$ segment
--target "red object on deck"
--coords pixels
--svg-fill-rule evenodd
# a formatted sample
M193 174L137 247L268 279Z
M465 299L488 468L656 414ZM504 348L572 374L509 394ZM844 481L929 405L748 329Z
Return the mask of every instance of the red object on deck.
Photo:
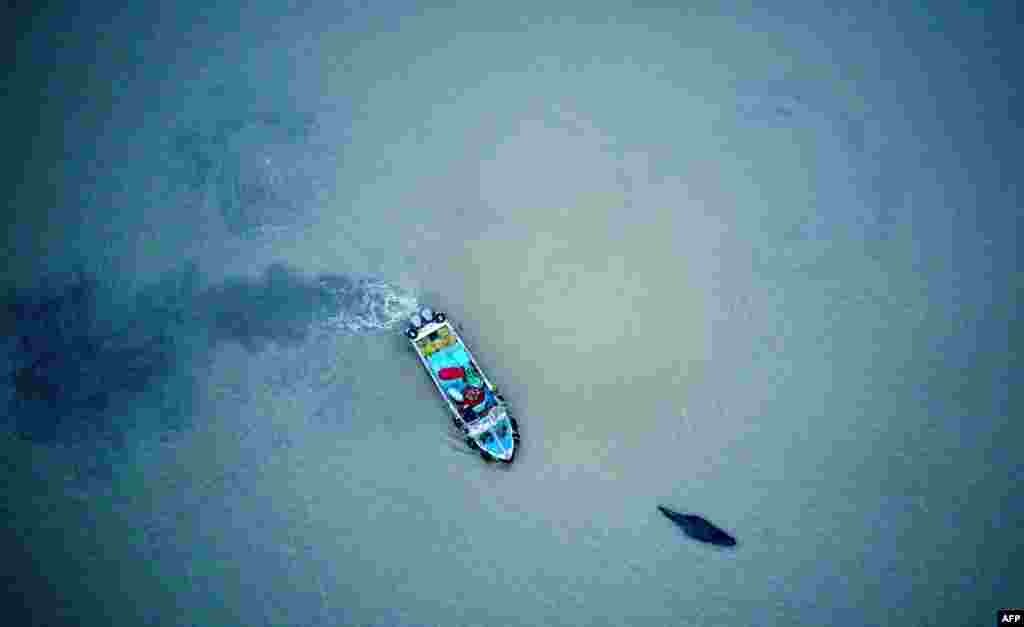
M481 388L469 387L463 391L464 403L467 407L472 407L482 402L485 397L484 392Z
M440 369L438 372L438 377L442 380L456 380L464 378L465 374L465 370L461 367L446 367Z

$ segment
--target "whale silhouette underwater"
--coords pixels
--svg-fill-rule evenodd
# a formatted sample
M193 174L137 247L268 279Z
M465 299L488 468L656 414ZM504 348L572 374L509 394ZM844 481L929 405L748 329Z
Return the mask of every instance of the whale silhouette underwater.
M696 540L722 547L734 547L737 543L736 539L731 535L702 517L691 514L683 514L659 505L658 510L683 530L686 535Z

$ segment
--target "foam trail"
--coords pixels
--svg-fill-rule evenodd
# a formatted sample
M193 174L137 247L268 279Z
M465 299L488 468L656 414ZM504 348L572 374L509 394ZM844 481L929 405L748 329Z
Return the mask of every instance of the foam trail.
M319 280L319 285L339 303L352 303L347 307L342 307L318 324L321 329L353 334L362 334L389 330L394 328L408 318L418 308L418 301L414 295L379 279L364 279L340 281L332 277L324 277Z

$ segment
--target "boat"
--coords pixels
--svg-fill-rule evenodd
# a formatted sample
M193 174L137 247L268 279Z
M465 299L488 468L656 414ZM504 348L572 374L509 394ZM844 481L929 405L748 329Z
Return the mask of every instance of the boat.
M478 451L483 460L513 463L520 438L518 422L511 416L507 402L481 368L457 330L444 313L425 307L411 315L405 334L451 413L453 423L461 431L468 446Z

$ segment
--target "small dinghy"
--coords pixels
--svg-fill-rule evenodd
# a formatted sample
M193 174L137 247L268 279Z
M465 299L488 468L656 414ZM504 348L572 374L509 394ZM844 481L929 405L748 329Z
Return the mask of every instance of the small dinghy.
M405 333L452 414L453 423L462 431L468 445L478 451L484 460L511 463L514 459L519 438L518 423L510 414L505 400L481 369L465 343L443 313L424 308L412 316Z

